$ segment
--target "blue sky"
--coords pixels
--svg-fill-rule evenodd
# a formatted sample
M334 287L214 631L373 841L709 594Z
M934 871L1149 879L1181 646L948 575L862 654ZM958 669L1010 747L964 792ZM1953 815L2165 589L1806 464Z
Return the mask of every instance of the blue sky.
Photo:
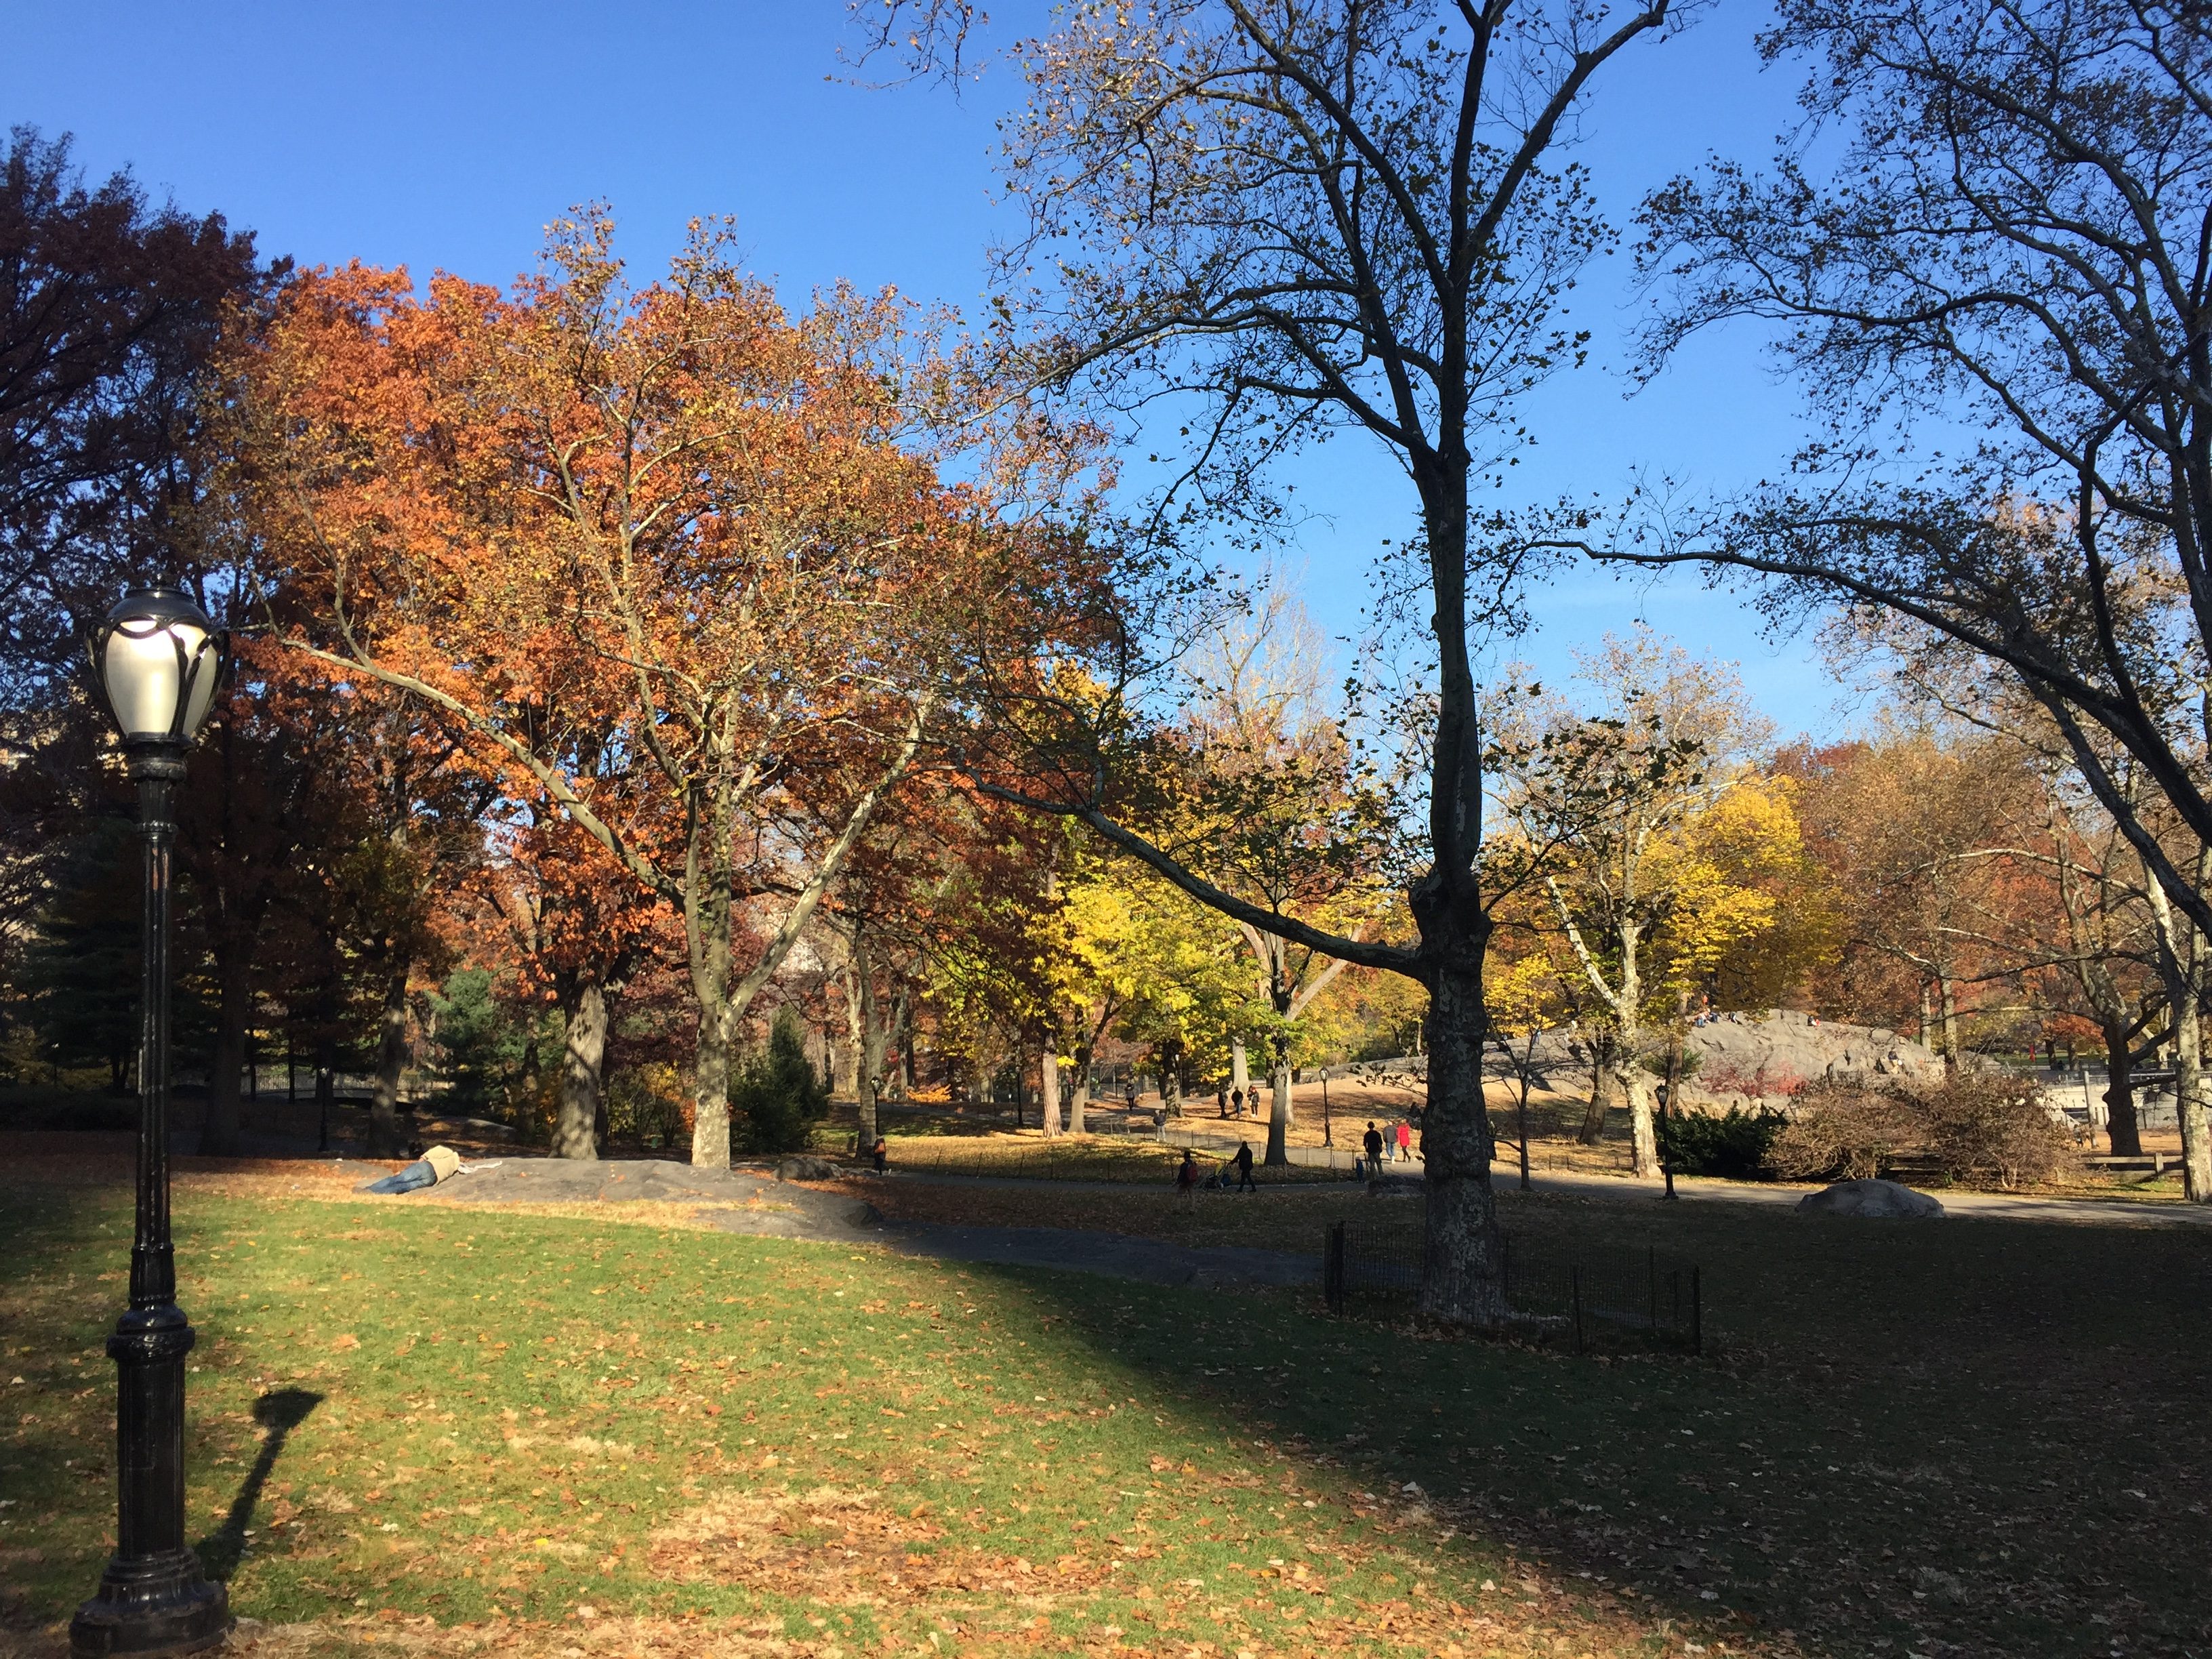
M836 52L846 35L842 0L724 0L724 3L298 3L161 8L106 0L9 3L3 11L12 63L0 116L76 136L79 161L96 173L128 163L150 188L256 230L264 251L314 263L360 259L501 282L531 264L545 222L587 198L611 203L633 269L647 274L672 252L693 215L733 214L751 264L793 296L840 276L972 307L984 284L984 247L1010 223L993 204L994 121L1020 88L998 69L957 100L936 88L867 88L847 80ZM1638 313L1622 253L1594 270L1577 295L1577 313L1595 333L1591 366L1545 387L1528 405L1540 444L1518 471L1529 495L1617 490L1640 468L1720 489L1768 474L1791 447L1796 408L1742 332L1694 343L1658 383L1631 398L1624 368ZM1759 160L1791 117L1792 70L1760 72L1752 42L1765 5L1723 0L1688 34L1616 64L1600 86L1579 153L1615 222L1626 223L1643 191L1714 151ZM1757 701L1785 732L1832 732L1848 722L1835 686L1804 641L1770 647L1743 606L1687 577L1656 581L1578 572L1531 595L1539 626L1520 653L1557 679L1571 648L1643 619L1692 647L1739 660ZM1310 605L1325 629L1348 626L1364 595L1363 571L1382 538L1403 535L1409 513L1404 482L1354 440L1339 440L1301 467L1301 498L1316 514L1285 562L1304 571ZM1038 9L1015 3L992 8L1010 19Z

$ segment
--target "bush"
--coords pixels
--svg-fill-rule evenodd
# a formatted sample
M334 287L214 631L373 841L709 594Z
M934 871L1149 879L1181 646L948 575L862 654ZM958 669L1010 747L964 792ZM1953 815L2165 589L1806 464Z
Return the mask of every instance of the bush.
M751 1155L770 1155L806 1149L813 1125L827 1115L830 1096L805 1053L805 1030L795 1014L787 1009L777 1015L765 1050L750 1058L734 1076L729 1092L732 1148Z
M2003 1189L2051 1178L2074 1149L2074 1135L2055 1121L2040 1103L2039 1085L2030 1079L2008 1073L1960 1072L1948 1076L1942 1084L1919 1092L1918 1103L1925 1116L1928 1148L1951 1180L1968 1184L1994 1181Z
M2072 1136L2045 1111L2034 1081L2002 1073L1960 1071L1930 1086L1826 1082L1803 1091L1789 1121L1776 1134L1766 1160L1776 1173L1800 1179L1869 1178L1888 1172L1905 1158L1933 1163L1948 1181L1962 1185L1995 1184L2007 1189L2052 1176L2072 1149Z
M1922 1139L1908 1100L1899 1091L1850 1081L1825 1080L1805 1089L1796 1096L1794 1112L1775 1135L1766 1159L1777 1174L1796 1179L1873 1178L1892 1165L1899 1153L1914 1149Z
M0 1089L0 1129L16 1131L77 1131L130 1132L139 1127L141 1108L137 1096L51 1088L44 1085L21 1085Z
M1676 1174L1743 1180L1762 1179L1768 1172L1769 1152L1774 1142L1789 1121L1780 1114L1765 1109L1751 1114L1732 1106L1724 1115L1686 1112L1669 1112L1666 1125L1666 1152Z
M610 1139L653 1148L678 1146L689 1141L691 1117L684 1099L684 1085L673 1067L662 1061L622 1068L607 1079L605 1097Z

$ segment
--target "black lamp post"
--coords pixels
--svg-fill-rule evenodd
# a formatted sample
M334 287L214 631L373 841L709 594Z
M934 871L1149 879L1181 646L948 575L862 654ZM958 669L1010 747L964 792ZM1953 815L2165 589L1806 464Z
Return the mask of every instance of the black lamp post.
M230 1624L226 1589L206 1579L185 1538L183 1445L185 1359L196 1336L175 1301L167 1160L169 1088L169 901L175 828L173 795L189 749L228 666L228 640L183 591L161 585L131 591L104 619L89 642L94 683L121 736L129 772L137 784L144 856L143 954L136 1228L131 1262L129 1304L106 1346L118 1368L117 1460L119 1491L118 1544L94 1596L79 1608L70 1631L74 1658L192 1653L221 1643Z

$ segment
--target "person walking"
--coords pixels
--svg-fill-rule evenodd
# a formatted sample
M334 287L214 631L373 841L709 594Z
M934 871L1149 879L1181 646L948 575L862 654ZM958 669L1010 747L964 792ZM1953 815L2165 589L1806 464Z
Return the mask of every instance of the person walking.
M1411 1161L1412 1127L1410 1122L1402 1121L1397 1126L1396 1135L1399 1158L1401 1161Z
M872 1149L872 1162L875 1172L880 1175L887 1173L888 1161L887 1139L880 1134L877 1138Z
M1176 1176L1176 1190L1186 1208L1194 1208L1195 1195L1201 1177L1192 1151L1186 1148Z
M1249 1141L1241 1141L1234 1160L1234 1166L1237 1172L1238 1184L1237 1190L1256 1192L1257 1188L1253 1175L1254 1158Z
M1245 1103L1244 1092L1242 1088L1237 1088L1231 1091L1230 1099L1233 1115L1240 1118L1243 1115Z
M1364 1174L1370 1180L1376 1175L1384 1142L1375 1121L1369 1121L1363 1139L1365 1164Z

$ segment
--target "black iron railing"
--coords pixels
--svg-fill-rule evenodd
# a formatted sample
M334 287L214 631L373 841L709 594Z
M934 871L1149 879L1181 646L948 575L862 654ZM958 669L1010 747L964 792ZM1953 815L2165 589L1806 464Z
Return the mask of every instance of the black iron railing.
M1649 1249L1588 1259L1560 1259L1518 1247L1510 1237L1504 1238L1499 1274L1500 1328L1539 1340L1570 1344L1577 1353L1598 1347L1659 1346L1702 1352L1704 1310L1700 1268ZM1417 1242L1345 1221L1331 1224L1324 1239L1324 1293L1332 1311L1400 1311L1418 1300L1424 1270Z

